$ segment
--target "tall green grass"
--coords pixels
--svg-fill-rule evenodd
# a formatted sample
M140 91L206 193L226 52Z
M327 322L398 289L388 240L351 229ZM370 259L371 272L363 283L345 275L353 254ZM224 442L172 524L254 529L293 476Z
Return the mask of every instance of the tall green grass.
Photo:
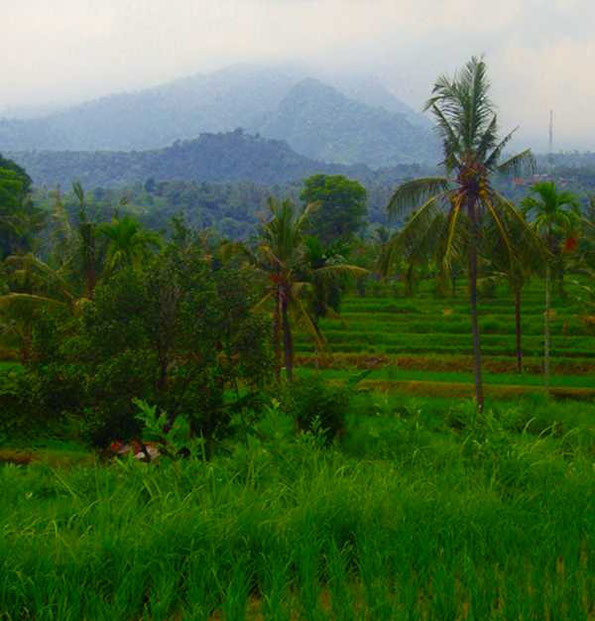
M45 620L224 619L390 620L412 619L589 619L593 532L592 473L594 407L587 404L552 404L542 399L507 406L490 403L482 416L467 404L441 400L404 400L373 394L356 396L344 437L336 446L324 450L316 435L294 436L291 422L273 408L243 439L226 444L212 461L184 461L155 465L121 462L54 469L42 464L22 468L8 465L0 468L0 618Z

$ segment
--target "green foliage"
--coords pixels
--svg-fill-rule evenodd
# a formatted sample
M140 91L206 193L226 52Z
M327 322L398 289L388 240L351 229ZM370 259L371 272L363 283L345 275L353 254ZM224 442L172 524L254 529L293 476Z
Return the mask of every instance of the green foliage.
M118 218L113 218L111 222L100 225L97 232L99 236L103 236L107 241L105 264L105 273L110 274L124 267L129 266L138 269L144 261L147 261L151 254L151 249L157 249L161 244L161 238L157 233L145 230L136 219L129 216Z
M367 196L365 188L357 181L348 178L342 175L332 175L318 174L305 179L301 197L302 201L306 204L318 204L317 208L310 217L309 225L312 232L316 234L325 246L340 240L347 240L362 229L367 211L366 202Z
M132 399L137 409L136 417L142 425L142 441L147 442L159 443L160 455L167 457L176 457L181 455L195 457L199 456L199 452L202 444L201 439L192 438L190 422L186 416L182 415L177 416L173 424L169 425L169 417L166 411L158 412L156 406L149 405L146 401L139 399Z
M231 263L223 266L214 262L204 253L201 245L190 237L187 245L170 244L160 255L134 267L123 266L95 287L93 299L79 303L73 316L63 307L42 311L31 323L30 358L27 376L40 385L41 405L39 416L61 417L67 414L82 418L86 437L94 444L105 445L117 438L127 439L139 435L140 429L132 399L141 397L168 412L167 426L172 427L180 414L188 417L193 435L203 436L211 443L215 437L226 433L234 402L259 389L270 375L271 367L266 341L269 326L265 317L252 313L257 293L246 273Z
M300 430L322 435L328 443L344 431L345 418L349 404L349 393L345 388L326 383L319 375L314 377L300 379L286 388L283 402L285 411L292 416Z
M5 158L0 155L0 259L15 252L24 252L30 249L35 236L43 226L43 213L34 207L30 199L31 179L27 174L24 169L11 160Z

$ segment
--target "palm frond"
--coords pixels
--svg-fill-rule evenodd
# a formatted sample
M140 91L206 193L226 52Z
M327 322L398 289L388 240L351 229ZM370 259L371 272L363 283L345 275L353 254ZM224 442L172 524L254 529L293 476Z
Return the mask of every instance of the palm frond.
M261 311L268 303L270 301L273 299L273 294L272 292L268 292L252 307L252 311Z
M71 290L68 282L64 279L59 271L55 270L31 253L24 255L11 255L5 259L5 266L16 269L15 273L28 274L34 273L42 279L36 283L43 283L43 290L49 289L60 294L72 302L75 297Z
M314 275L318 277L329 277L331 278L339 276L346 276L361 277L366 275L370 272L366 269L358 266L347 264L334 264L332 265L327 265L313 270Z
M437 120L437 128L443 139L445 158L443 162L449 172L461 165L458 155L461 151L459 139L449 120L445 116L442 111L437 105L432 105L431 110Z
M497 140L498 124L497 115L493 114L491 121L480 137L477 148L477 155L480 160L485 160L488 151L492 149ZM507 138L500 142L505 144L512 135L512 131ZM495 147L498 148L499 144Z
M308 310L301 299L295 296L292 300L292 309L299 325L301 325L313 340L318 350L322 352L326 346L326 342L321 332L314 322Z
M509 262L513 262L514 251L506 229L500 217L491 200L490 199L482 201L483 206L491 216L499 235L500 241L504 243L509 257Z
M487 77L487 68L482 58L472 57L463 70L463 74L460 84L462 94L466 99L467 114L466 125L466 146L469 151L476 150L478 145L486 135L486 127L488 120L493 114L493 105L490 100L488 94L490 86Z
M39 295L24 293L10 293L0 296L0 309L6 309L13 305L13 304L24 303L36 306L46 304L53 306L67 306L64 302L48 297Z
M507 159L507 160L496 166L496 171L502 174L512 174L517 176L526 172L534 172L536 165L536 161L530 148L523 151ZM494 161L494 166L498 156L494 152L489 158L496 157Z
M495 209L501 212L501 220L509 223L507 227L515 227L518 232L518 241L514 244L515 248L515 252L522 251L523 256L545 256L547 250L532 226L526 219L523 210L518 208L509 200L497 191L492 189L490 197L490 201Z
M420 238L426 238L428 232L439 211L439 205L453 191L447 190L431 196L420 208L416 210L406 222L403 228L398 232L388 241L379 258L378 265L378 269L382 276L387 276L391 269L398 261L401 255L408 249L418 248L421 246Z
M455 242L458 221L464 196L459 193L453 199L453 203L448 215L446 235L444 238L444 242L441 254L442 254L442 268L444 272L450 271L454 259L458 254Z
M406 211L414 209L418 207L422 204L430 201L435 198L437 194L442 193L449 188L449 182L447 178L443 177L427 177L408 181L400 185L393 194L387 206L387 210L390 217L394 217Z

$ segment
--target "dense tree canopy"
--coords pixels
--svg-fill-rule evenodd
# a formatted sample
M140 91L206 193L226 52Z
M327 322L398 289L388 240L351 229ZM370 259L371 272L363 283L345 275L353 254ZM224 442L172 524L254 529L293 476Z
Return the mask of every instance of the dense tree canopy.
M28 249L31 241L31 235L38 229L41 219L41 214L34 209L29 199L29 195L31 188L31 179L24 170L14 162L0 155L0 257L8 255L15 251Z
M366 201L367 197L366 189L357 181L348 178L342 175L330 175L318 174L305 179L301 198L305 204L318 203L319 207L310 217L310 228L319 238L323 244L327 245L339 239L348 239L355 233L363 228L367 211Z

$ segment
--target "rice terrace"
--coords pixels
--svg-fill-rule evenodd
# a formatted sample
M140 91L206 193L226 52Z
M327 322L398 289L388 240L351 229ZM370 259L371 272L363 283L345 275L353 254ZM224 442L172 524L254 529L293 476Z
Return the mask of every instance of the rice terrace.
M595 158L589 153L536 154L502 131L484 57L474 56L456 71L436 77L426 91L425 118L368 86L368 98L318 81L243 68L96 101L36 120L0 121L0 539L0 621L216 621L594 620L595 294ZM285 98L258 131L204 131L199 138L153 145L149 139L189 113L184 99L195 87L205 102L201 115L221 109L222 119L252 104L252 119L265 119L261 98L247 96L246 83ZM401 141L398 151L390 151L386 137ZM103 138L93 134L108 119Z

